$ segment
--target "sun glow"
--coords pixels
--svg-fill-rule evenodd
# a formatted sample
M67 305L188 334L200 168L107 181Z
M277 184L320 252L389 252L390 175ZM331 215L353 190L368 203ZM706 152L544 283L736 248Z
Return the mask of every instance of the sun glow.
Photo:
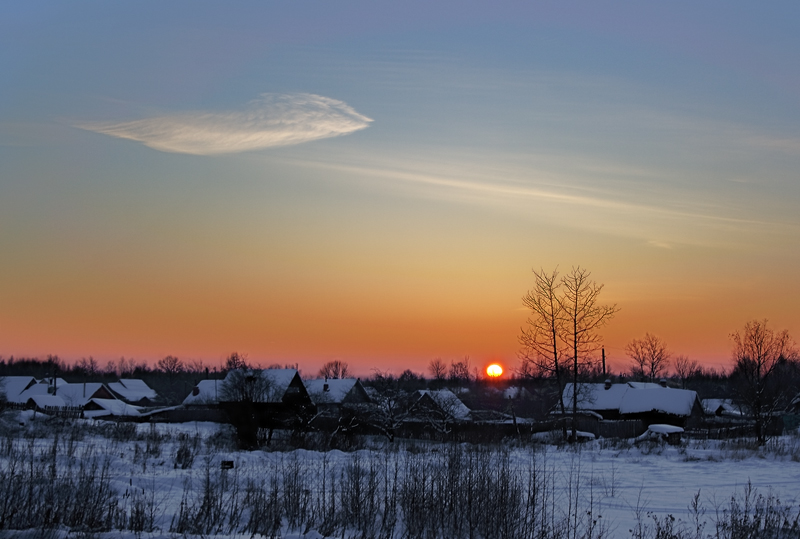
M487 375L491 378L495 378L500 377L503 373L503 368L498 364L490 364L486 369Z

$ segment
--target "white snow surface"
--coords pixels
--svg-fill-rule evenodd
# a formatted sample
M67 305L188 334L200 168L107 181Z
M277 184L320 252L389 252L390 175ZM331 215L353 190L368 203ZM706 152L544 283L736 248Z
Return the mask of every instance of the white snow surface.
M677 447L649 442L641 445L611 444L606 440L597 440L571 447L537 444L506 448L517 473L528 474L534 461L548 471L562 495L566 496L568 482L580 477L579 495L586 504L592 498L595 504L594 514L600 514L609 529L608 537L631 537L629 530L635 526L637 508L647 521L647 512L662 516L670 514L687 522L689 501L699 490L701 502L706 506L707 533L713 532L714 506L725 507L733 494L740 493L750 483L763 494L775 493L786 504L796 507L800 501L800 464L789 457L763 449L739 450L735 444L716 441L688 441ZM366 449L352 453L297 450L285 452L244 452L222 449L203 443L191 468L184 470L172 466L180 436L196 437L205 442L226 426L196 422L179 424L139 424L135 426L141 437L152 431L166 437L160 454L137 461L135 456L144 442L138 441L111 443L99 434L88 434L78 442L77 456L83 451L104 452L111 461L112 486L120 495L136 488L156 490L156 497L165 509L157 521L158 531L139 534L118 530L96 534L99 539L141 537L147 539L175 537L169 530L171 516L179 510L185 481L200 485L207 468L219 470L221 460L231 460L240 478L259 477L295 466L304 479L319 477L324 464L332 475L358 458L362 463L374 462L381 465L408 458L422 451L440 451L441 443L408 442L416 451L404 451L404 442L387 445L377 439ZM304 535L302 530L290 529L284 524L281 536L287 538L303 537L319 539L323 536L313 529ZM800 454L800 436L789 436L774 440L796 454ZM53 444L52 437L38 435L35 450L46 455ZM20 412L14 421L23 420L29 429L41 423L26 412ZM250 535L230 534L206 536L231 539ZM98 424L90 420L76 420L74 424ZM0 469L5 466L5 458L0 456Z

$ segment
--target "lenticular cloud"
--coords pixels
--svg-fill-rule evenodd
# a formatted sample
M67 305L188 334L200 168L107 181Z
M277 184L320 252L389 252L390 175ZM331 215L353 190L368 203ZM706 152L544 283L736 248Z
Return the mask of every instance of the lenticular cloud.
M348 134L367 127L372 120L356 112L352 107L341 101L313 94L262 94L259 99L252 101L244 111L208 112L197 111L118 123L92 123L77 125L81 128L120 138L135 140L159 151L203 155L231 153L297 144L315 140Z

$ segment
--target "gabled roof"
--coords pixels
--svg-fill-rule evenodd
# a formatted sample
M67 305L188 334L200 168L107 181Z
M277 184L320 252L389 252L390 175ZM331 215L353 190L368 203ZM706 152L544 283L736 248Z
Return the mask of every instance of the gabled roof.
M58 408L62 408L66 407L66 403L61 397L45 394L41 395L33 395L25 402L29 404L34 404L35 408L38 409L43 410L48 407Z
M613 384L606 390L604 384L579 384L578 399L578 408L584 410L592 410L596 411L605 410L619 410L621 406L624 395L632 387L627 384ZM564 403L569 409L573 401L573 384L569 383L565 385L563 396Z
M201 380L184 400L183 405L188 406L192 406L214 405L219 403L219 394L223 380L214 379L210 380Z
M36 384L37 384L37 380L31 376L8 376L4 377L0 377L0 390L5 393L8 402L26 402L18 400L19 396L22 392Z
M708 415L719 415L734 416L738 417L744 415L740 407L733 403L732 399L703 399L701 402L704 413Z
M311 399L316 404L342 404L344 401L353 391L360 392L364 399L369 400L369 396L357 378L350 378L348 379L318 379L306 381L304 383ZM325 388L327 384L327 391Z
M447 389L440 390L419 390L420 400L427 396L446 414L456 419L468 419L471 411L453 392Z
M61 397L67 406L84 406L92 397L101 398L114 398L109 389L103 383L95 382L90 383L78 383L59 385L56 391L56 396ZM23 400L20 402L27 402L28 398L37 395L49 395L47 384L37 384L24 391L20 396Z
M109 416L122 416L124 417L139 416L139 408L125 403L117 399L112 399L92 398L86 404L84 408L84 417L89 418L93 418Z
M578 399L578 408L582 410L601 411L618 410L620 414L632 414L650 412L657 412L681 416L687 416L691 415L694 404L698 400L696 392L692 391L666 387L656 384L629 382L622 384L611 384L607 390L604 384L579 384ZM572 403L573 393L573 383L565 386L563 397L566 405Z
M293 382L297 380L292 389L296 391L302 385L301 391L305 392L305 387L296 369L267 369L263 370L248 371L247 375L259 375L265 380L266 394L259 402L268 403L282 403ZM201 405L216 404L225 399L225 384L233 383L236 377L241 375L241 371L230 371L223 380L202 380L183 401L183 405Z
M696 392L689 390L676 389L657 386L657 388L641 389L631 389L624 395L620 410L620 414L631 414L649 412L658 412L687 417L691 415L694 404L698 400Z
M270 387L270 391L266 402L281 402L294 378L299 375L297 369L267 369L261 371L261 375L269 381Z
M151 388L141 379L121 379L117 382L109 383L108 386L113 392L119 395L126 400L132 402L138 402L144 400L154 401L157 397L157 393Z

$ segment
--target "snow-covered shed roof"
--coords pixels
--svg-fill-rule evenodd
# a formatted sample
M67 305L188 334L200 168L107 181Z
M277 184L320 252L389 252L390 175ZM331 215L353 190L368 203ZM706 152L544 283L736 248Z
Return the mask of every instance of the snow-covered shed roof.
M426 395L430 397L444 412L456 419L465 419L469 418L471 411L453 392L447 389L440 390L419 390L420 398Z
M26 402L17 400L21 393L38 382L31 376L6 376L4 377L0 377L0 391L4 392L8 402Z
M92 398L84 405L84 417L89 418L93 418L109 416L122 416L127 417L140 415L139 408L125 403L117 399Z
M108 386L111 390L126 400L132 402L136 402L144 400L154 401L157 397L157 393L151 388L141 379L121 379L117 382L109 383Z
M620 414L630 414L650 412L658 412L680 416L690 416L698 395L693 391L664 387L659 384L629 382L622 384L579 384L578 397L578 408L582 410L602 411L607 410L618 410ZM565 404L571 403L573 396L573 383L565 385L564 396Z
M183 405L188 406L197 406L219 404L220 387L224 380L213 379L211 380L202 380L195 386L190 394L183 400Z
M316 404L342 404L352 391L362 391L364 397L369 398L366 392L357 378L348 378L346 379L318 379L305 381L304 383L311 399Z

